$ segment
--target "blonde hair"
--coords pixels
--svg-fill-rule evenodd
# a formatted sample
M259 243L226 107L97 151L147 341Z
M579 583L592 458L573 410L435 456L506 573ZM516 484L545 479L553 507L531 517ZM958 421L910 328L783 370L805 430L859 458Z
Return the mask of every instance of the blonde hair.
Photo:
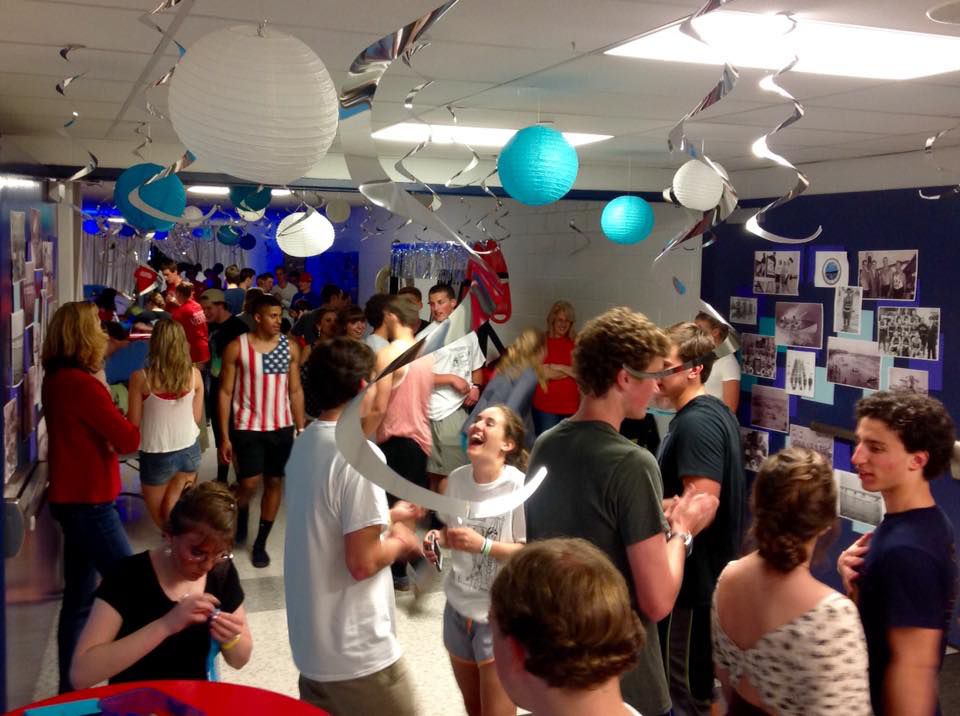
M150 340L148 354L145 361L144 370L151 392L168 393L181 395L189 391L193 383L193 366L190 355L189 346L184 329L175 321L168 319L161 319L154 324Z
M572 341L576 336L574 327L575 320L575 312L572 304L564 300L558 300L552 306L548 314L546 322L547 326L547 336L552 337L558 337L553 335L553 323L557 314L564 313L570 322L570 326L565 337L570 338Z
M546 380L543 372L542 355L545 345L545 336L543 332L528 327L522 331L512 344L508 348L497 364L497 371L502 372L511 378L515 378L528 368L534 369L541 387L546 388Z
M69 302L60 307L55 313L48 326L42 350L42 363L45 371L49 372L64 367L75 367L94 373L102 368L107 345L107 335L101 327L97 308L93 303L83 302Z

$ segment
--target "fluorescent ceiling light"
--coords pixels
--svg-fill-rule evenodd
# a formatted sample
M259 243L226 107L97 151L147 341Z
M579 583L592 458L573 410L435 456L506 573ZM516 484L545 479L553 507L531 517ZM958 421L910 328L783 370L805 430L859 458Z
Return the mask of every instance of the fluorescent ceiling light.
M271 196L276 197L285 197L290 195L291 191L287 189L271 189Z
M960 37L822 22L795 16L797 27L787 35L790 24L783 15L763 15L726 11L714 11L696 20L697 31L712 45L708 47L680 32L679 24L672 25L607 51L606 54L664 61L719 65L725 60L740 68L781 69L795 54L800 58L793 71L807 73L877 79L900 80L929 76L960 69Z
M125 219L121 217L113 216L107 218L107 221L111 223L125 223Z
M405 122L392 125L372 133L374 139L399 142L416 143L424 141L432 134L432 142L436 144L467 144L473 147L486 147L499 148L505 145L518 130L512 129L474 127L458 125L429 125L413 122ZM612 138L612 135L564 132L563 135L573 147L602 141Z
M39 183L33 180L10 177L0 176L0 188L6 187L9 188L31 188L39 186Z
M190 186L187 191L195 194L215 196L225 196L229 194L229 187L197 185L195 186Z

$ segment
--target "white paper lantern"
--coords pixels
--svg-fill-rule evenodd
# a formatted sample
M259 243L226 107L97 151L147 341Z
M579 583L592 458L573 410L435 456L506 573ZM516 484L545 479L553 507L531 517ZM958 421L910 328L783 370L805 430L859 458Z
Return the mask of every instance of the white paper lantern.
M326 154L336 134L338 118L338 96L330 76L320 58L303 41L267 26L259 35L257 26L245 25L212 32L191 45L178 64L169 89L170 119L181 142L212 170L261 184L283 185L305 176Z
M266 210L265 208L258 211L249 211L241 209L237 209L238 215L245 221L251 223L258 221L264 217Z
M346 200L340 199L333 199L327 203L325 209L326 215L329 220L334 223L342 223L346 221L350 218L351 210L351 206Z
M191 206L186 206L181 217L181 223L188 224L198 223L202 221L204 217L203 211L197 206L189 205Z
M673 192L680 204L687 208L699 211L707 211L717 206L720 200L723 190L723 183L719 175L705 163L698 160L690 160L677 171L672 181Z
M318 212L312 213L307 219L300 221L305 216L305 212L295 212L284 218L278 226L276 234L278 246L288 255L296 257L310 257L322 253L331 247L334 241L335 229L328 219Z

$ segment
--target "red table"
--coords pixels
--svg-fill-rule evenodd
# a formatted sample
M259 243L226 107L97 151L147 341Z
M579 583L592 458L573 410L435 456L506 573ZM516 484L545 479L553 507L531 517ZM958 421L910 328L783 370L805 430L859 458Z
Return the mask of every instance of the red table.
M220 682L194 681L142 681L96 687L58 696L9 712L7 716L22 716L25 709L83 699L102 698L134 689L147 687L155 689L203 711L210 716L245 714L281 714L293 716L329 716L326 712L303 702L277 693L257 688Z

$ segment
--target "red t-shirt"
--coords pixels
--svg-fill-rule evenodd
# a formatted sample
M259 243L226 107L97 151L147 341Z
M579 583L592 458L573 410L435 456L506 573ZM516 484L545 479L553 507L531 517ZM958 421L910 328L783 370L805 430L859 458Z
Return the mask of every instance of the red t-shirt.
M116 499L121 487L117 454L135 453L140 443L140 431L115 407L108 390L96 377L84 370L76 368L61 368L45 374L42 389L42 400L48 432L49 496L50 503L108 503Z
M533 407L540 411L560 415L571 415L578 410L580 399L580 395L575 379L565 378L548 381L548 386L546 390L537 385L533 400ZM572 366L572 354L574 346L574 341L566 337L548 338L544 364L556 364Z
M191 360L195 363L204 363L210 360L208 327L202 307L192 298L175 309L171 314L172 318L183 326L190 348Z

